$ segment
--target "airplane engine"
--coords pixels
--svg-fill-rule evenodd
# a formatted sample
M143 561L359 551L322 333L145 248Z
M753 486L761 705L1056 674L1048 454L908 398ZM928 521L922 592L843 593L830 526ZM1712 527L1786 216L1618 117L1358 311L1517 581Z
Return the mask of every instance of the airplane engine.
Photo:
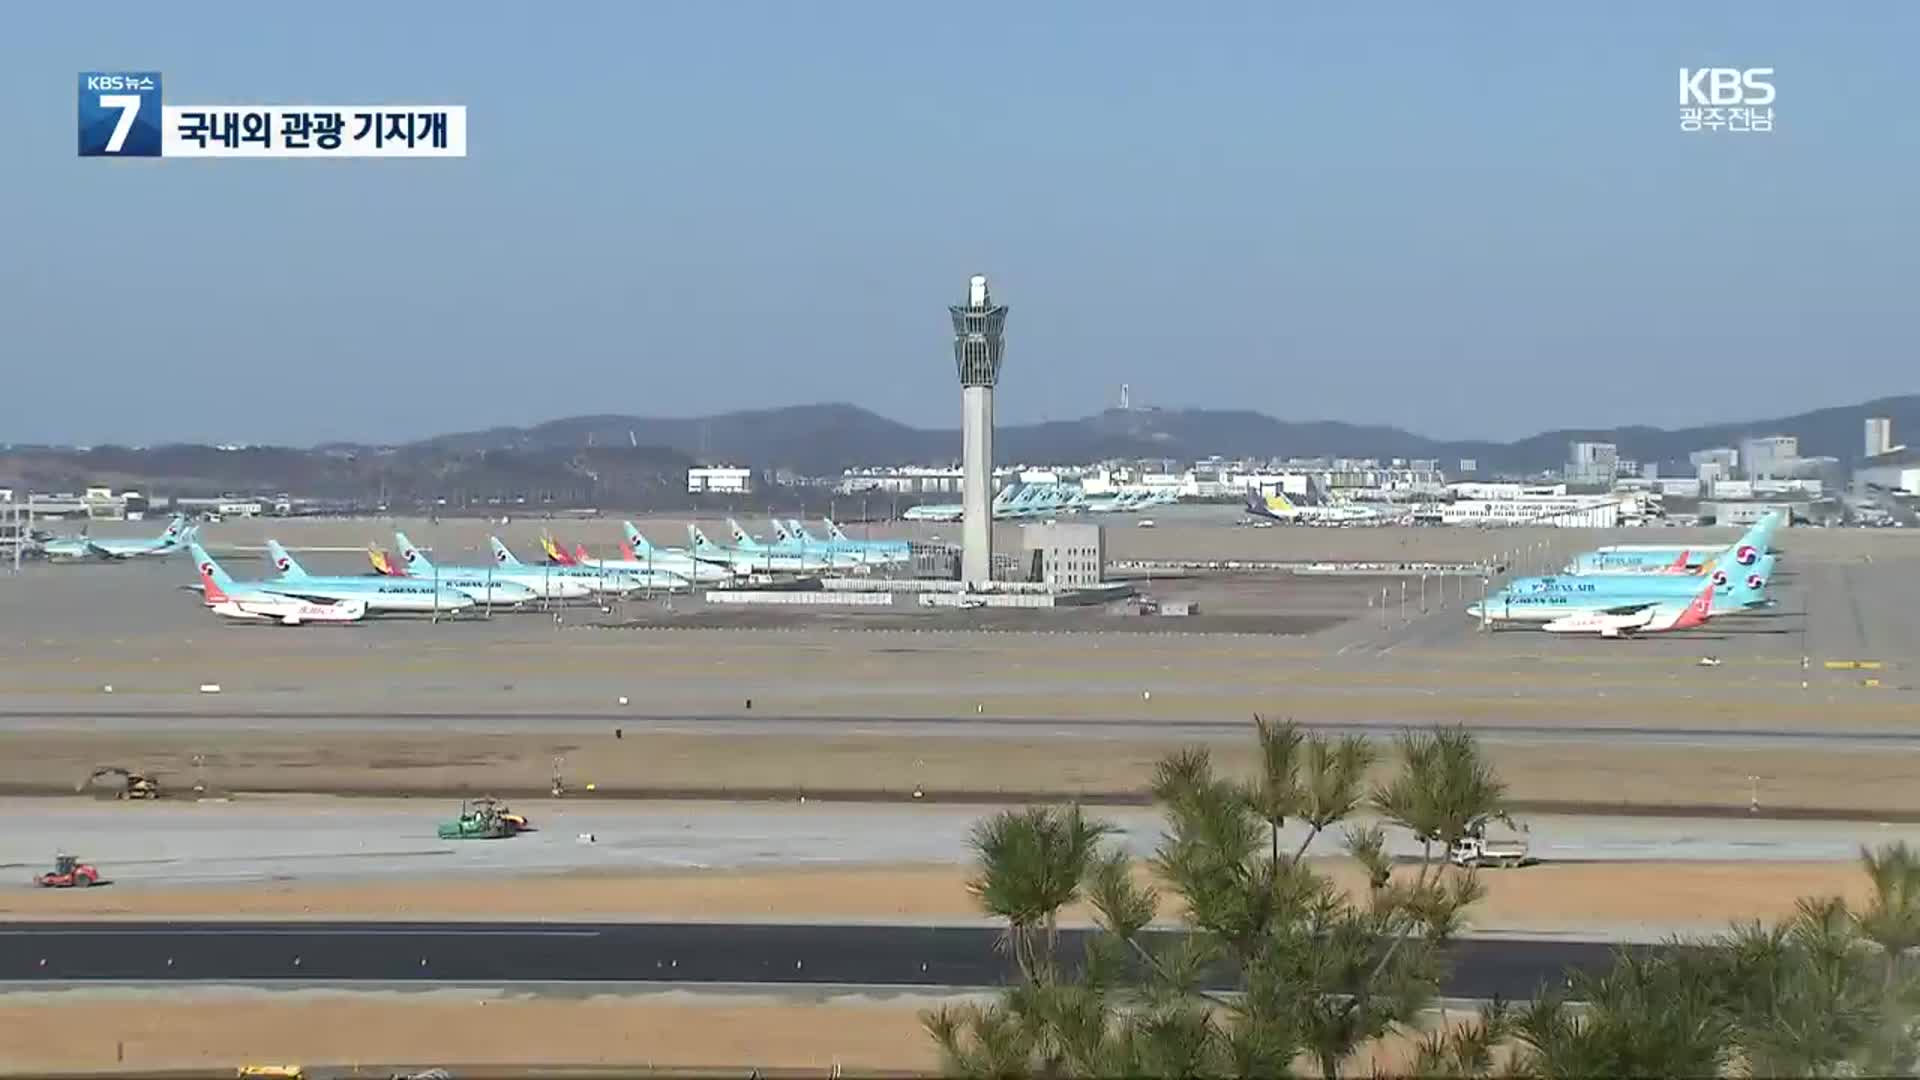
M301 625L302 620L296 615L288 615L281 618L282 624L288 626L296 626Z

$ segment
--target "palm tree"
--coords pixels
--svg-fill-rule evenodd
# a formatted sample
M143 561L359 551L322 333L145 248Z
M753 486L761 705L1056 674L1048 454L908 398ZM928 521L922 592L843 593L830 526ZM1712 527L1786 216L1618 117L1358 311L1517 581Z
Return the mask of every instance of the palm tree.
M1030 984L1054 983L1059 910L1077 899L1098 857L1100 840L1115 831L1111 825L1085 817L1077 804L1063 808L1041 807L1004 811L976 825L969 839L978 859L979 875L968 886L986 912L1007 921L1003 942L1015 958L1023 980Z

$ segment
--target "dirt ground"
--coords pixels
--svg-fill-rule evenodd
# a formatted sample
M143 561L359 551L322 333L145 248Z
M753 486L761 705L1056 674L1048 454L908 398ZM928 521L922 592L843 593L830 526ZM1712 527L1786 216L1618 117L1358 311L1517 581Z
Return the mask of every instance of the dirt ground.
M581 919L743 921L955 921L980 917L966 886L968 869L957 865L674 872L658 874L508 878L489 882L485 889L423 889L409 882L307 883L268 882L205 887L122 887L81 891L0 890L0 919L140 918L446 920ZM1659 937L1672 932L1712 933L1737 920L1772 920L1790 915L1798 897L1840 894L1859 901L1867 882L1853 864L1817 862L1636 863L1613 862L1546 865L1481 873L1489 895L1470 912L1470 926L1484 930L1607 932ZM1349 890L1364 887L1358 868L1345 859L1329 859L1320 864ZM1068 920L1085 923L1090 913L1078 908ZM1163 900L1164 919L1178 913Z
M496 995L488 991L420 993L190 993L185 1001L167 992L0 996L0 1072L28 1075L89 1070L231 1069L240 1064L435 1065L562 1065L627 1066L638 1076L656 1070L727 1066L814 1070L822 1077L836 1064L853 1075L906 1070L932 1072L939 1063L917 1017L922 1002L712 998L672 995L570 999Z
M513 1069L537 1065L591 1070L589 1076L703 1075L737 1077L756 1069L773 1076L818 1077L937 1074L938 1058L919 1015L952 999L754 997L675 994L562 998L517 996L486 991L401 992L172 990L0 995L0 1074L43 1077L60 1071L138 1075L165 1069L228 1070L239 1064L306 1064L317 1075L386 1077L388 1067L450 1066L458 1076L541 1075ZM1399 1034L1376 1043L1345 1064L1346 1076L1376 1075L1407 1067L1414 1041ZM1460 1017L1436 1012L1425 1021L1432 1028Z
M644 722L629 721L623 737L469 733L452 736L419 732L0 732L0 793L69 796L94 765L108 761L159 774L176 791L202 779L214 790L436 796L483 792L520 797L546 795L555 756L565 757L567 782L577 797L593 782L599 796L789 797L802 793L846 799L909 797L917 786L929 800L1082 797L1092 800L1141 801L1156 760L1190 742L1176 731L1152 740L945 736L930 740L883 735L780 734L730 735L647 734ZM1756 775L1763 810L1860 818L1920 816L1920 788L1905 755L1819 748L1745 749L1720 746L1490 743L1487 748L1513 799L1530 811L1747 812ZM1215 745L1216 760L1232 771L1251 769L1250 739Z

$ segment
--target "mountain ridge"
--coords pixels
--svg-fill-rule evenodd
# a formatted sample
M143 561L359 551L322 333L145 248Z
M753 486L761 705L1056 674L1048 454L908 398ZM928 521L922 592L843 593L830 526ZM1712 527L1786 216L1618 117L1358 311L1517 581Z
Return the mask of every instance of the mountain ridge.
M1892 420L1895 432L1920 430L1920 395L1901 395L1778 417L1668 429L1641 425L1610 428L1560 428L1512 441L1434 439L1391 426L1329 421L1284 421L1253 410L1176 408L1110 409L1079 419L1000 426L995 433L996 457L1001 464L1047 464L1135 458L1190 460L1216 455L1228 458L1329 457L1439 459L1442 471L1455 472L1462 457L1476 459L1480 472L1537 472L1565 464L1568 442L1585 440L1617 443L1621 457L1646 462L1681 463L1692 450L1735 444L1742 438L1778 434L1799 436L1803 457L1832 456L1850 465L1864 456L1863 420L1883 416ZM551 450L618 443L667 448L697 460L791 470L808 475L831 475L849 467L941 464L959 460L959 430L916 428L842 401L677 418L606 414L561 418L526 427L500 427L438 436L408 445L453 450Z
M598 414L440 435L402 444L328 443L306 449L267 446L219 447L185 443L145 447L0 447L0 487L73 492L97 484L182 494L287 491L309 496L395 500L510 501L524 496L564 504L656 505L686 500L686 469L695 463L731 464L812 476L834 476L849 467L953 464L961 451L957 429L918 429L848 403L822 403L678 419ZM1189 461L1216 454L1230 459L1308 457L1437 459L1441 471L1456 478L1463 458L1477 461L1476 475L1533 474L1565 464L1570 440L1614 441L1623 458L1680 466L1691 450L1735 444L1745 436L1796 434L1804 456L1830 456L1852 465L1864 455L1863 419L1880 415L1892 420L1896 439L1920 429L1920 395L1906 395L1758 420L1669 429L1644 426L1556 429L1511 442L1430 439L1396 427L1329 421L1286 421L1246 409L1110 409L1081 419L1003 426L995 434L999 464L1047 465L1137 458Z

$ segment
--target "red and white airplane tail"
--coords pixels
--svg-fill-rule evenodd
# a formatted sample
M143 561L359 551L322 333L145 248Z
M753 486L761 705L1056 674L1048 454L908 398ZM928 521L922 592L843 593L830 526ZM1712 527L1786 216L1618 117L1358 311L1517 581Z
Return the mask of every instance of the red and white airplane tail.
M1669 629L1687 629L1703 625L1711 616L1711 604L1716 585L1710 581L1679 615Z

